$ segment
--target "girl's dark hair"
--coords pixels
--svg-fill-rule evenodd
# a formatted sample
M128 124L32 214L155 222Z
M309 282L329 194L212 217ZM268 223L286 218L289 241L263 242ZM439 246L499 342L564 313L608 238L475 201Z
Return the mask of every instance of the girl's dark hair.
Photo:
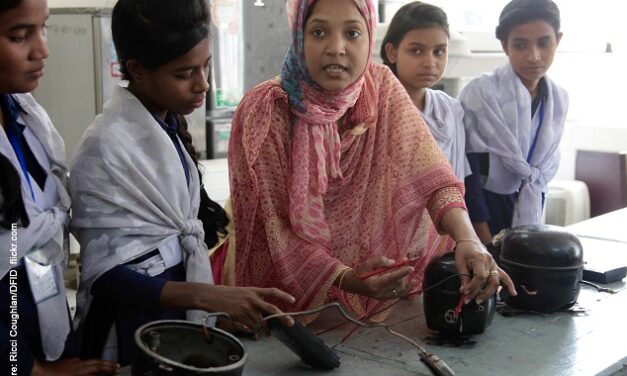
M0 13L4 12L5 11L16 7L24 0L3 0L1 1L0 2Z
M210 24L207 0L119 0L114 7L112 15L112 34L122 74L126 80L130 79L126 69L126 63L132 59L140 63L145 69L153 70L185 54L209 35Z
M551 0L511 0L503 9L499 18L499 24L496 28L496 36L501 42L506 43L512 29L516 26L537 20L543 20L553 27L556 35L560 32L560 12L558 6Z
M446 13L440 8L436 6L417 1L402 6L396 13L392 19L381 45L381 57L385 65L389 66L396 75L396 66L389 61L387 54L384 47L390 42L396 49L404 37L409 31L437 26L442 27L448 36L450 37L449 25Z
M21 193L21 187L20 176L11 163L4 155L0 154L0 228L11 229L11 224L17 224L22 227L28 227L29 223L29 219L25 209Z
M172 61L188 52L200 42L209 36L210 16L207 0L119 0L114 7L112 15L112 34L121 70L125 80L131 78L126 69L126 63L131 59L135 60L147 70L153 70ZM218 242L218 233L226 235L229 221L227 214L221 206L210 199L202 184L202 174L198 167L198 155L192 143L192 137L188 130L188 124L183 116L177 115L178 125L178 135L194 162L201 182L201 199L198 217L203 223L205 234L205 242L209 248Z

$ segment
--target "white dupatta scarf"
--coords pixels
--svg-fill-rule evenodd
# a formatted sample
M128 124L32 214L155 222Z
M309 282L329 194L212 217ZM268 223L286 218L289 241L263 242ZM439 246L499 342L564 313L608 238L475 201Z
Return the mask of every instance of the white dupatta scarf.
M20 113L21 123L26 126L24 136L28 139L32 134L42 147L31 145L31 150L47 173L46 183L42 191L31 176L34 199L23 171L5 132L0 132L0 150L11 162L20 175L22 196L30 222L28 228L18 227L17 234L17 260L27 260L45 266L50 266L56 282L57 294L50 298L36 303L43 351L48 361L56 360L63 354L66 338L70 331L70 325L63 276L63 269L67 261L67 250L65 243L69 219L68 214L70 199L66 186L67 182L67 169L65 163L65 146L61 137L53 126L46 112L30 94L12 94L26 114ZM11 263L7 253L0 260L0 274L3 278L16 265ZM13 241L11 231L0 229L0 242L8 250ZM24 267L29 268L29 262Z
M82 274L77 299L78 306L75 323L80 327L88 311L91 298L89 291L94 281L105 272L116 266L133 260L156 249L162 241L177 235L182 249L187 281L213 283L212 273L205 243L202 223L197 217L200 201L200 186L199 175L195 170L193 160L184 152L190 171L190 180L188 186L175 146L152 115L133 94L121 87L115 87L111 99L106 103L102 114L97 117L84 134L74 155L69 184L73 202L73 216L71 226L81 245ZM201 311L187 311L187 319L200 322L205 314Z
M466 156L465 146L466 138L463 121L464 115L464 111L459 101L451 97L442 91L427 88L425 94L425 107L422 115L428 126L432 134L449 161L457 177L463 181L466 176L471 174L470 166Z
M540 224L542 217L542 193L547 193L547 184L555 175L559 166L559 144L562 136L568 105L568 93L545 76L548 94L544 104L544 115L536 147L529 164L526 159L532 143L532 124L538 124L540 111L531 117L531 97L528 91L514 71L511 65L507 64L470 82L459 96L465 111L465 124L467 136L466 150L470 153L489 152L489 174L484 186L486 190L501 194L519 193L511 227L533 224Z

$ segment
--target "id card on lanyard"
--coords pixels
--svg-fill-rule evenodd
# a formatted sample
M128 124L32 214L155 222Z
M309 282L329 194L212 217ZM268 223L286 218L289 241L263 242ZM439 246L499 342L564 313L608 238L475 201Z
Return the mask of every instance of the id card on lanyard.
M26 256L24 257L27 274L34 300L36 304L43 302L58 295L60 291L58 282L55 271L53 267L55 265L44 265L40 264Z
M544 113L545 99L543 99L540 105L539 113L539 122L537 130L534 137L526 159L527 163L531 166L531 160L535 151L537 144L539 135L541 131L543 123ZM526 180L522 180L521 184L516 193L515 201L518 202L518 194L523 185L525 184ZM532 115L532 121L533 119L533 113Z
M544 111L546 99L543 99L540 105L539 114L539 124L535 135L533 139L532 144L529 151L526 159L528 164L530 164L537 145L538 138L542 128L544 115ZM533 115L532 113L532 117L533 119Z

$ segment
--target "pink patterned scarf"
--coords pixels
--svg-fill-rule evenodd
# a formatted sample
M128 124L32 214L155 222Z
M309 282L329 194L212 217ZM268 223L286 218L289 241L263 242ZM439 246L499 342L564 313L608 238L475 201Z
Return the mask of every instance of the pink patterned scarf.
M289 183L290 217L294 231L305 240L315 244L323 245L329 249L332 248L330 231L324 215L324 205L322 197L327 191L329 179L343 179L340 164L341 145L337 122L345 115L347 110L355 105L364 85L366 69L355 82L340 92L326 92L311 80L307 72L304 53L304 39L305 17L316 0L287 0L287 13L293 35L293 42L285 58L281 76L282 87L287 92L295 120L293 127L294 136L291 148L292 155L291 174ZM369 41L368 66L371 62L375 39L376 25L376 15L372 0L353 0L368 25Z

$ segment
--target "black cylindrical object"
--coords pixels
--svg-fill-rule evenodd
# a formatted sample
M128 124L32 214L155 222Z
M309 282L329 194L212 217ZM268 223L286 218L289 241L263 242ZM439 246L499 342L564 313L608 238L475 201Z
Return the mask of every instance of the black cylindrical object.
M430 329L439 331L448 334L460 334L467 335L483 333L492 320L495 312L496 294L478 305L474 301L463 306L459 316L455 314L455 309L461 298L459 276L455 276L458 272L455 265L454 253L448 253L431 261L425 270L423 302L425 317L427 325ZM449 276L450 278L438 285Z
M247 359L247 354L242 344L232 335L219 329L207 327L208 336L205 336L202 325L187 321L179 320L163 320L149 323L137 329L135 333L135 344L138 350L137 355L132 365L132 376L196 376L200 375L241 376Z
M514 282L518 295L510 297L504 289L501 296L508 305L518 309L542 312L553 312L569 308L576 303L579 293L584 263L583 258L583 248L578 238L573 234L555 226L537 225L516 227L510 230L503 239L499 259L500 266L507 272Z

